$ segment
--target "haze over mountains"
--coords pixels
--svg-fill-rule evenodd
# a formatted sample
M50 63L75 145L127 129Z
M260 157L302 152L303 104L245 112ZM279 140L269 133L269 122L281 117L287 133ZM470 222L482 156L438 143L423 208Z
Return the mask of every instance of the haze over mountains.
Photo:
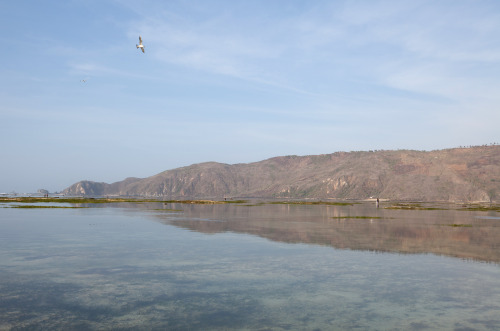
M147 178L130 178L110 184L84 180L74 184L62 192L67 195L82 195L91 196L110 195L156 197L175 199L269 198L364 199L372 197L395 200L432 201L474 201L495 202L500 201L500 146L492 145L429 151L401 150L362 151L358 152L338 152L330 154L302 156L280 156L257 162L244 164L225 164L213 162L202 163L165 171Z

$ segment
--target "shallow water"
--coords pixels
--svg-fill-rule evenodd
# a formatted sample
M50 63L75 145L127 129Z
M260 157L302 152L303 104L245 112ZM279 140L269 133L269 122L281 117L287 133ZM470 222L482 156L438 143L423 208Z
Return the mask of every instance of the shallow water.
M496 212L475 212L452 209L440 210L394 210L375 207L371 204L354 204L350 206L275 205L267 204L241 205L200 205L155 203L89 205L82 209L22 209L0 208L0 329L105 329L248 330L487 330L500 329L500 221Z

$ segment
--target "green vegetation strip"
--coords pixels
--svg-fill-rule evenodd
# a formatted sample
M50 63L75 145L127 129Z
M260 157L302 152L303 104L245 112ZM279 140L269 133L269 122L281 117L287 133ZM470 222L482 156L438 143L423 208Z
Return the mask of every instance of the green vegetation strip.
M364 216L340 216L338 217L330 217L333 219L382 219L382 217L378 217Z
M267 202L270 204L275 204L296 205L328 205L345 206L349 206L354 205L354 203L342 202L335 202L315 201L274 201L272 202Z
M244 204L243 206L249 207L262 206L268 204L264 202L258 202L260 203L250 204Z
M30 208L28 209L37 208L88 208L86 207L80 207L62 206L49 206L31 205L16 205L8 207L11 208Z
M467 211L493 211L500 212L500 206L496 205L489 206L473 205L469 205L471 206L466 206L463 208L458 210Z
M245 200L226 200L222 201L214 200L170 200L164 201L158 200L155 202L172 203L193 204L231 204L229 203L236 204L240 204L248 202Z
M447 209L432 207L424 207L420 204L419 204L399 203L392 206L386 207L383 208L385 209L389 209L408 210L445 210Z
M124 202L135 203L154 202L173 203L196 204L210 204L239 203L246 203L246 200L230 200L224 201L202 200L168 200L168 201L152 199L138 199L116 198L58 198L24 197L18 197L14 198L8 197L0 197L0 203L10 203L14 202L25 203L80 203L120 203Z
M158 200L146 200L134 199L112 198L48 198L26 197L19 197L15 198L0 198L0 203L10 203L14 202L27 203L85 203L104 203L127 202L158 202Z

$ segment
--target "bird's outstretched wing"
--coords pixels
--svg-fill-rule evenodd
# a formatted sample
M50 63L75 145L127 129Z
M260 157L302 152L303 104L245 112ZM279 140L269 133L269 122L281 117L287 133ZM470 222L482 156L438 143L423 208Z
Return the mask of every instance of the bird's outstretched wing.
M139 38L139 44L142 45L142 39L140 35Z
M145 46L141 47L142 52L145 53L145 48L143 47Z

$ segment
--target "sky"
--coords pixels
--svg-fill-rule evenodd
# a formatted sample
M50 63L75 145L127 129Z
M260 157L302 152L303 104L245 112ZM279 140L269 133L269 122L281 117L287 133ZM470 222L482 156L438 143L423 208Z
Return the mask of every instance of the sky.
M81 180L112 183L130 177L145 178L170 169L211 161L230 164L256 162L276 156L325 154L337 152L400 149L432 150L500 142L500 0L414 0L410 1L348 0L246 0L144 0L20 0L0 2L0 142L0 193L48 191L60 191ZM136 48L139 35L143 39L145 54Z

